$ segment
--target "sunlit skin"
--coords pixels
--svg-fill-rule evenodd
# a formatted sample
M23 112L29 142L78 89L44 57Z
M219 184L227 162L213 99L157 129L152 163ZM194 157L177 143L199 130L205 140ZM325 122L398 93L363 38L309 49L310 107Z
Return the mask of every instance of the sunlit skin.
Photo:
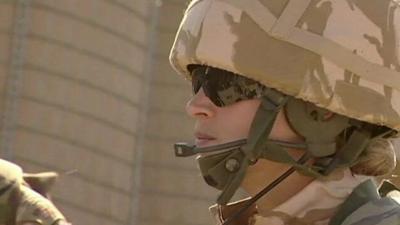
M217 107L204 93L202 89L189 100L186 106L186 111L191 117L195 119L195 126L194 130L195 138L195 144L200 147L203 147L220 144L240 139L247 138L252 121L261 102L259 99L245 100L223 107ZM252 196L256 195L262 189L290 168L290 166L264 159L260 159L255 165L249 167L241 186L245 190ZM267 210L279 205L302 189L313 180L312 178L301 175L295 172L267 195L258 201L257 205L260 211ZM303 139L291 129L282 110L278 115L269 138L272 139L300 143ZM297 158L303 153L299 150L291 149L290 153Z

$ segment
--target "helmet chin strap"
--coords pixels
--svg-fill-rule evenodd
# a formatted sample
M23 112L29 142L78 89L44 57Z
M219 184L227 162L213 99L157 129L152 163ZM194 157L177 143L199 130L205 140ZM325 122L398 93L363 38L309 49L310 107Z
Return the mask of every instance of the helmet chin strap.
M175 143L175 152L176 156L181 157L186 157L191 156L202 153L213 153L218 154L235 150L239 149L247 144L247 139L243 139L235 141L226 143L207 147L199 148L194 145L190 145L186 143ZM292 167L258 193L248 201L247 201L245 205L236 212L226 219L222 225L227 225L231 223L238 218L243 214L257 201L273 189L294 172L296 171L296 166L292 166ZM289 148L295 148L304 149L306 148L305 144L301 143L298 144L275 140L268 140L272 143L282 147ZM303 165L311 158L309 154L305 153L296 163Z

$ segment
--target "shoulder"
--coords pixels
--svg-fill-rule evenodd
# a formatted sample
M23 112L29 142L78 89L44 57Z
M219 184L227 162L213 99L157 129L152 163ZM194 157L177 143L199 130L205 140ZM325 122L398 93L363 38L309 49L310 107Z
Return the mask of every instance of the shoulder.
M385 197L380 199L369 202L365 204L358 209L345 219L342 225L400 225L400 206L398 202L394 199L390 197Z

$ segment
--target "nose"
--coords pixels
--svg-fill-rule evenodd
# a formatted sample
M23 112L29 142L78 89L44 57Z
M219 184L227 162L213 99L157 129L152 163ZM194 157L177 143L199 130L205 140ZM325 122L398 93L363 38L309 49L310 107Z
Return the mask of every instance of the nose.
M196 118L202 117L205 118L214 116L216 108L216 107L212 102L205 94L202 87L200 90L187 102L186 107L186 111L189 116Z

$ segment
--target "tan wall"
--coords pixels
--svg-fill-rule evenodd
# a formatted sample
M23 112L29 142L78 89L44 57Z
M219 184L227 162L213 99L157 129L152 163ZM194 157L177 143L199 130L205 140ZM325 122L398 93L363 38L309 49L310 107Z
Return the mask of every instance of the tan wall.
M0 60L1 110L6 119L2 123L2 156L18 163L26 170L32 172L47 170L54 170L61 173L61 178L54 191L54 201L74 224L130 224L132 202L133 168L137 135L136 126L140 110L141 90L144 83L144 69L148 51L148 40L149 0L122 1L110 0L79 0L57 1L50 0L30 1L9 1L1 0L0 5ZM73 169L78 171L69 175L62 174Z
M168 61L168 54L188 1L184 0L165 0L159 10L159 19L154 68L153 80L151 84L151 89L149 103L148 126L145 140L143 174L143 191L141 192L140 225L178 224L195 225L215 224L208 212L208 207L215 201L216 193L204 183L197 168L194 158L175 158L173 154L173 143L180 141L189 141L193 139L193 122L186 114L184 110L184 105L191 95L190 84L179 76L171 68Z
M186 0L153 1L147 0L68 0L63 1L43 0L0 0L0 111L4 119L0 121L1 129L1 157L14 161L30 172L53 170L62 174L53 192L55 203L75 225L101 224L114 225L126 224L161 225L176 224L199 225L212 224L207 208L213 201L215 193L203 183L193 159L175 159L172 146L176 141L192 140L192 123L184 111L184 105L190 95L190 87L168 65L168 52L186 5Z

